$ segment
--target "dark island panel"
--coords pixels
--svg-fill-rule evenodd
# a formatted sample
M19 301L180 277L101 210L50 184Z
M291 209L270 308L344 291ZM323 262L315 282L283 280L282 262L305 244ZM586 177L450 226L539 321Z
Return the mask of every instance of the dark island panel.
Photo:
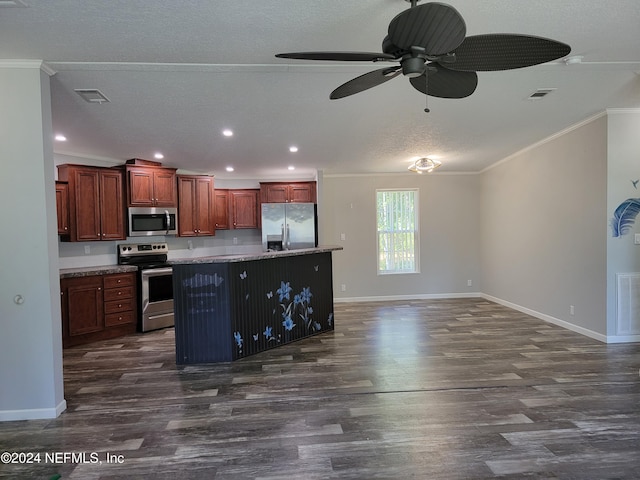
M226 263L173 264L176 346L176 363L181 364L206 363L232 361L313 335L333 330L333 301L331 252L324 251L315 254L293 255Z

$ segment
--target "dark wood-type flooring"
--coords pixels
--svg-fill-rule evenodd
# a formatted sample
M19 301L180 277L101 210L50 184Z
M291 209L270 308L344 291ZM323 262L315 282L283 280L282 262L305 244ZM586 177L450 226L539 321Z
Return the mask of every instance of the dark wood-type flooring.
M263 479L571 479L640 479L640 344L607 345L482 299L336 304L335 330L229 364L176 367L173 328L64 350L66 411L58 419L0 423L0 452L86 452L87 462L94 451L103 464L73 463L18 465L0 464L0 478L48 479L59 473L63 479ZM106 454L119 455L122 463L106 463Z

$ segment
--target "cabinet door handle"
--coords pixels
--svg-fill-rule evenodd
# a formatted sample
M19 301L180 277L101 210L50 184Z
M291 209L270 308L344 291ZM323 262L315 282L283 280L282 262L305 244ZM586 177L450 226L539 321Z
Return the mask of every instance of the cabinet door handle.
M103 289L100 287L98 287L97 290L100 291Z

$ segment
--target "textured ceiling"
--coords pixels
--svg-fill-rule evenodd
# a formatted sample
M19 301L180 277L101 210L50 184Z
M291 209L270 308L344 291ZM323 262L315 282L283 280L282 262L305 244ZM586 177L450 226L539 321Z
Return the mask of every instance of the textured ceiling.
M57 153L125 160L134 157L151 159L154 151L163 151L167 165L226 178L280 178L312 176L317 168L329 173L405 172L411 157L435 154L442 156L441 172L479 171L521 149L610 108L640 108L640 2L634 0L450 0L465 19L469 36L484 33L521 33L552 38L571 45L573 55L583 56L582 64L567 66L562 60L530 68L501 72L480 72L478 88L469 98L457 100L429 98L430 113L424 113L425 98L401 76L380 86L340 100L329 100L329 93L341 83L381 66L367 63L310 62L274 58L278 52L325 50L379 52L391 18L410 6L405 0L324 0L320 1L264 0L187 1L109 0L25 0L26 8L0 8L0 60L42 59L57 73L51 78L54 131L66 134L68 141L54 146ZM73 90L81 88L100 89L112 102L100 105L85 103ZM526 98L538 88L557 89L541 101L531 101ZM224 138L220 132L227 126L236 132L232 138ZM230 176L223 169L232 164L237 170ZM300 151L292 155L287 148L294 143ZM288 164L296 164L296 172L287 171Z

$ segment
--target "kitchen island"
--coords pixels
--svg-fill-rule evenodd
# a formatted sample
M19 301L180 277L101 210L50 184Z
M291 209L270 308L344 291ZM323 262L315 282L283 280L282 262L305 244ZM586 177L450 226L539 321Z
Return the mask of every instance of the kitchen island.
M176 364L188 364L229 362L320 333L333 330L333 301L331 252L343 247L323 247L260 253L180 259L172 259L176 350Z

